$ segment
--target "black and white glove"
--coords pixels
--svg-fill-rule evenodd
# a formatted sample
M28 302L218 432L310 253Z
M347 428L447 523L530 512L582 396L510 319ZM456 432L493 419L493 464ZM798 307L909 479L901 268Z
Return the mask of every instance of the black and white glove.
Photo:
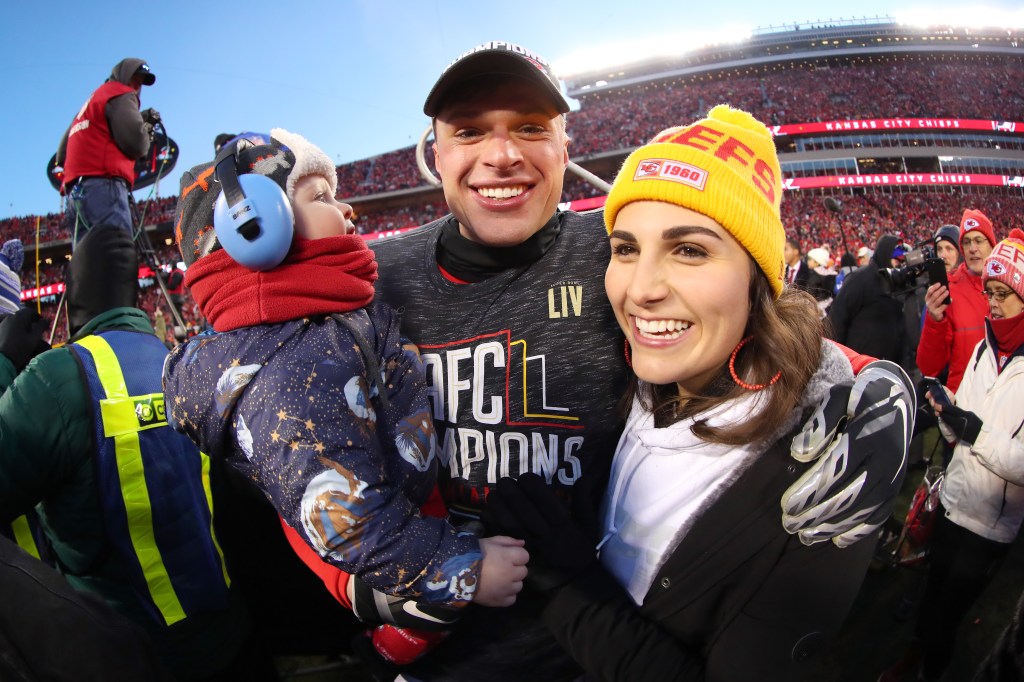
M903 369L891 361L876 361L867 365L853 381L835 385L793 441L790 454L799 462L815 462L782 496L783 525L787 532L798 535L804 545L830 540L839 547L847 547L872 534L889 518L895 498L900 490L906 470L907 449L913 433L916 399L913 384Z
M140 112L140 113L144 122L154 125L161 121L161 117L158 111L153 108L148 108Z
M559 499L541 477L533 473L524 473L516 479L502 477L488 495L485 519L489 528L513 537L524 539L530 556L526 582L533 589L541 591L560 587L596 561L596 548L592 537L571 515L565 502Z
M983 424L982 420L974 413L954 405L942 407L941 412L937 413L939 419L956 437L960 441L972 445L976 442Z

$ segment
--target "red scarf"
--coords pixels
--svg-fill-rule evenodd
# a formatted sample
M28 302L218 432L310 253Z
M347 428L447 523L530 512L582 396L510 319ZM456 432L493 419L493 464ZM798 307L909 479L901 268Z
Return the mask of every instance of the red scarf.
M281 322L313 315L345 312L364 307L373 300L377 266L374 255L359 235L345 235L312 240L296 237L288 255L281 265L267 272L252 271L238 264L222 249L196 261L186 271L185 282L204 315L217 332L230 331L241 327Z
M996 354L998 359L997 363L999 371L1001 371L1009 357L1015 353L1024 343L1024 314L1019 314L1013 317L1004 319L988 319L994 337L998 345Z

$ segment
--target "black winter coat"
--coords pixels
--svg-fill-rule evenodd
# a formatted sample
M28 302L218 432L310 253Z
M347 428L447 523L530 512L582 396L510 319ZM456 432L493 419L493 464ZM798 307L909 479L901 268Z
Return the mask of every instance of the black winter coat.
M905 331L902 298L887 294L883 289L880 270L888 265L897 240L894 236L886 235L879 240L872 261L848 276L829 310L828 317L832 327L832 339L862 354L899 363L903 358Z
M767 451L698 519L658 573L641 607L635 606L625 589L597 565L559 591L544 611L544 620L560 642L588 672L588 680L626 681L796 680L812 671L825 645L838 631L855 598L875 546L870 539L841 550L829 542L805 548L797 538L786 533L779 520L779 493L793 483L807 467L789 457L790 437L784 437Z

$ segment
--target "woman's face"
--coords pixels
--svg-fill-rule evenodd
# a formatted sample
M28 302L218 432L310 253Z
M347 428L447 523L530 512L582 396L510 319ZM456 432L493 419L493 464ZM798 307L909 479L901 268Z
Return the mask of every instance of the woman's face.
M1024 312L1024 301L1009 287L998 281L987 281L984 288L988 303L990 318L995 319L1008 319L1016 316Z
M682 396L697 395L721 371L743 334L749 315L749 289L752 275L751 260L745 249L719 224L707 216L673 204L651 201L629 203L618 213L611 236L611 259L605 275L606 291L618 321L632 348L632 367L639 378L652 384L677 384Z

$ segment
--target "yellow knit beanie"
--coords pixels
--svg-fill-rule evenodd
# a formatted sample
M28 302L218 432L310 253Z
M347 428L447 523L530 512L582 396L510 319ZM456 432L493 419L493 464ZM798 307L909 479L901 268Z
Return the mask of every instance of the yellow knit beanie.
M780 218L781 182L782 176L773 140L767 128L748 113L725 105L718 105L711 110L706 118L687 126L669 128L656 135L651 142L635 150L625 161L614 182L604 209L605 224L610 234L619 211L628 203L647 200L673 203L710 217L724 227L749 253L767 277L777 298L783 290L785 232Z

